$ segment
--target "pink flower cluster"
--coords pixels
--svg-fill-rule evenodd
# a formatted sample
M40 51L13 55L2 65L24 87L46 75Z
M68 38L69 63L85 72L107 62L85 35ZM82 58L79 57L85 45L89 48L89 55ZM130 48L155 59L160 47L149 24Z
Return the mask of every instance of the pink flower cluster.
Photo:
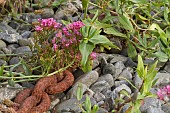
M73 32L75 35L79 35L80 36L81 35L79 31L82 26L83 28L84 24L84 23L80 21L76 21L78 22L74 22L70 24L69 24L65 27L62 29L65 36L71 36Z
M164 87L163 88L158 90L157 95L159 99L164 100L166 99L164 98L168 98L166 97L170 98L170 85L168 85Z
M97 57L97 53L93 52L90 54L92 60L96 59Z
M35 30L38 31L42 31L44 27L45 29L47 27L48 28L52 27L50 28L59 28L63 25L62 24L55 22L57 21L52 18L47 18L49 19L38 19L38 23L39 21L40 25L35 26Z

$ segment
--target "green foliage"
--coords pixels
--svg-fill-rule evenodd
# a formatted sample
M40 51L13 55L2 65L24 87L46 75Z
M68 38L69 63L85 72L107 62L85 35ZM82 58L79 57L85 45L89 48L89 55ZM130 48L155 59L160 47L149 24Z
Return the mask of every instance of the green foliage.
M85 25L86 26L82 27L80 31L83 37L83 38L80 43L79 48L80 51L82 55L82 58L81 63L83 71L85 71L86 72L91 70L90 63L88 60L89 56L90 55L97 44L104 47L108 49L110 49L110 47L117 48L118 50L118 47L116 46L111 42L110 41L106 36L102 35L100 35L101 31L101 27L102 28L109 26L111 26L106 24L101 23L97 20L98 12L99 11L97 11L94 17L91 20L90 18L83 20L83 22Z
M82 113L97 113L97 112L99 108L99 106L95 105L92 107L91 102L89 96L86 95L86 100L82 103L80 103L81 98L82 100L83 94L82 89L82 85L83 84L79 83L77 88L76 95L78 102L79 100L79 105L82 110Z

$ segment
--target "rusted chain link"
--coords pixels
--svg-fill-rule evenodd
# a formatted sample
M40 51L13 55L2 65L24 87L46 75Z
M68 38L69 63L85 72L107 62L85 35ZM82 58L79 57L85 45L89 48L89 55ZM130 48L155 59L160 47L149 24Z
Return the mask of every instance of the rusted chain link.
M42 78L38 81L34 88L35 89L26 89L17 94L16 98L15 98L14 102L20 104L20 105L16 111L18 113L42 113L48 110L50 106L50 99L48 95L49 94L55 94L60 93L64 91L70 87L73 83L74 82L74 78L73 74L69 71L65 70L64 72L63 70L63 74L55 75Z

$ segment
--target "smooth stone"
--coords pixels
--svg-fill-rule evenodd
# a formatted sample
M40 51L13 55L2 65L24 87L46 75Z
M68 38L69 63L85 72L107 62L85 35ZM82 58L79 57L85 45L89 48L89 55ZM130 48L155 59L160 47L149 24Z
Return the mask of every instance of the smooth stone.
M97 58L93 60L92 70L93 69L94 69L99 66L100 63L99 62Z
M18 92L19 92L24 88L19 87L21 88L17 87L4 87L0 88L0 102L1 102L5 99L9 99L10 100L14 98Z
M121 80L123 79L121 77L125 78L129 80L132 80L132 75L130 71L126 68L127 69L124 69L122 73L119 75L118 79Z
M79 82L84 84L88 87L89 87L95 82L96 82L99 76L99 74L95 71L91 71L87 73L82 75L78 78L76 79L74 85L78 84Z
M2 48L3 52L6 54L11 54L12 52L13 51L7 48Z
M60 103L55 107L56 111L56 113L61 113L65 112L74 111L76 113L80 113L81 111L80 107L78 106L78 102L79 103L77 99L73 98L70 99L65 101L64 101Z
M98 58L97 56L99 62L101 63L102 59L104 58L104 59L107 64L107 61L113 58L114 58L114 54L111 54L102 53L98 54Z
M17 44L10 44L6 47L11 51L12 51L19 47L19 45Z
M103 81L103 80L107 82L108 82L108 83L111 88L114 84L114 81L112 75L110 74L106 74L101 76L100 76L97 81Z
M103 91L102 90L110 88L110 87L109 83L103 80L104 81L99 81L93 84L90 89L91 89L96 93Z
M0 51L0 59L3 58L7 57L6 56L4 52L2 51Z
M94 94L94 99L98 102L102 101L106 98L103 94L99 92L99 93Z
M136 72L134 79L133 80L133 84L136 86L134 87L140 88L142 84L142 80L137 74Z
M164 73L158 72L155 78L156 80L158 77L158 80L155 85L156 86L161 86L164 85L162 86L167 85L170 83L170 73Z
M43 19L44 18L52 18L54 16L54 12L52 8L45 8L41 10L43 11L41 15Z
M110 59L110 63L114 64L115 63L119 61L122 61L124 64L127 60L127 57L121 56L123 55L115 54L111 54L113 55L111 61Z
M76 97L77 94L76 94L78 86L79 87L80 87L82 91L83 94L88 88L85 84L81 83L80 82L80 86L79 84L75 84L68 92L67 95L67 99L73 98L77 98Z
M163 106L161 107L164 112L166 113L170 113L170 106L167 104L163 104L165 105L161 105Z
M113 91L115 94L119 94L119 92L123 90L127 91L128 94L131 94L132 93L131 89L125 84L124 84L120 85L120 86L115 88Z
M20 61L18 57L12 57L9 62L9 65L13 65L19 63L19 61Z
M0 66L5 65L7 65L7 62L4 60L0 59Z
M2 48L6 48L7 45L6 44L3 40L0 40L0 51Z
M119 61L115 63L116 72L113 76L114 79L118 79L116 78L118 77L121 72L122 74L122 70L126 67L125 66L122 61Z
M31 31L26 31L21 34L22 38L26 39L30 37L31 35Z
M170 61L168 62L166 62L166 64L164 68L164 70L168 72L169 74L170 72Z
M60 20L64 18L63 17L67 16L65 17L71 16L77 12L78 12L78 9L70 2L68 2L66 3L59 8L55 13L54 17L56 20Z
M8 23L2 22L0 24L0 31L1 29L0 35L0 39L1 39L9 43L17 43L19 38L20 40L22 38L20 34L19 36L19 33L15 32L17 31L15 30L11 27L8 25L6 24Z
M24 38L20 39L19 38L18 42L20 46L29 46L30 44L29 40L27 39L22 39Z
M156 108L151 106L147 109L146 113L166 113L162 110L160 109L162 108Z
M102 72L104 74L108 74L115 75L116 73L116 67L112 64L109 63L107 64L103 67Z
M125 65L127 67L132 67L132 68L137 66L137 63L132 60L131 58L127 58L127 62L126 60Z
M20 24L15 21L11 21L11 23L10 21L8 25L14 29L18 29L18 28Z
M21 46L23 47L19 47L15 49L13 53L16 54L22 54L22 55L26 54L30 56L32 56L32 54L31 50L29 46Z
M114 86L117 87L118 87L124 84L129 85L129 83L127 81L123 80L119 81L115 81L115 82Z
M109 112L105 109L100 107L98 111L95 113L107 113Z
M144 99L144 103L140 108L141 113L142 112L146 112L149 107L161 108L161 101L159 99L150 97L148 97Z

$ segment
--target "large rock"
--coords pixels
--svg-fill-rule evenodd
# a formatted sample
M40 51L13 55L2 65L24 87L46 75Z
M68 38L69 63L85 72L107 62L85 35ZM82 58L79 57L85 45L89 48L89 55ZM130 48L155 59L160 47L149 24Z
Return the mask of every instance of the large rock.
M149 107L146 112L147 113L166 113L162 110L161 109L161 108Z
M78 78L76 79L78 80L76 80L74 85L78 84L79 82L84 84L88 87L89 87L95 82L96 82L99 76L100 75L96 72L98 71L91 71L87 73L83 75L82 75Z
M111 88L114 84L114 81L112 75L110 74L105 74L107 75L103 75L99 77L97 81L103 81L103 80L107 82L108 82L108 83L110 86Z
M116 67L112 64L109 63L107 64L103 67L102 73L103 71L103 74L108 74L115 75L116 73ZM114 78L115 78L115 77L114 76Z
M22 38L20 34L19 36L19 32L18 34L13 28L9 26L5 23L0 23L0 31L1 29L0 35L0 39L1 39L9 43L14 43L18 42L18 40Z

